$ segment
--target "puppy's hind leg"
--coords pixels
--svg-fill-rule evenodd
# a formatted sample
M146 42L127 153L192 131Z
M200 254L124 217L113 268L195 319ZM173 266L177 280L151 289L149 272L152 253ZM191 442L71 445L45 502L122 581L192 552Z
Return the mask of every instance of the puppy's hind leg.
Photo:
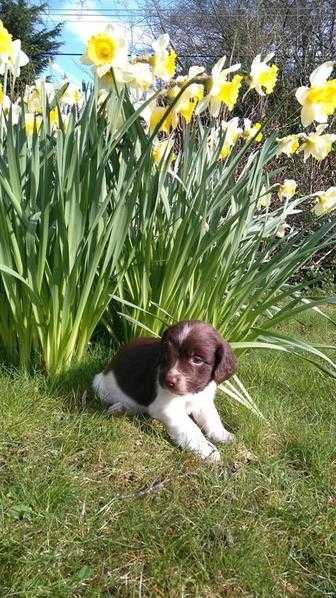
M114 402L110 392L106 385L105 375L103 373L99 373L93 378L92 386L95 392L98 396L103 405L107 406L109 405L113 405Z

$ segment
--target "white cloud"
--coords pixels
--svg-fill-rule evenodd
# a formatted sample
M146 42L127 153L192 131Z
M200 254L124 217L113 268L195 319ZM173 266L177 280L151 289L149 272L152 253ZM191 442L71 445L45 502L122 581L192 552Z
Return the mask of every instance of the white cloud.
M113 24L127 40L131 48L139 48L150 45L153 38L148 28L140 26L135 23L131 23L126 20L116 20L98 13L94 14L88 14L88 10L93 12L101 7L98 3L92 0L87 0L83 8L82 15L78 16L68 16L65 23L64 33L67 37L74 34L85 43L89 37L98 31L102 31L108 24ZM73 2L66 1L61 8L73 8ZM80 8L76 6L76 11Z

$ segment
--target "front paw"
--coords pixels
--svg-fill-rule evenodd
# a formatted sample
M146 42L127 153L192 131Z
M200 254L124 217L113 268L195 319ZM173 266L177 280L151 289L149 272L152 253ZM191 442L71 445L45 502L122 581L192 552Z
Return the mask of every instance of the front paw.
M208 436L210 437L213 442L226 444L230 444L234 442L235 440L235 435L229 432L223 428L222 430L218 430L210 432Z
M210 443L208 445L208 450L203 452L202 457L203 459L210 463L220 463L221 459L220 453L216 447Z

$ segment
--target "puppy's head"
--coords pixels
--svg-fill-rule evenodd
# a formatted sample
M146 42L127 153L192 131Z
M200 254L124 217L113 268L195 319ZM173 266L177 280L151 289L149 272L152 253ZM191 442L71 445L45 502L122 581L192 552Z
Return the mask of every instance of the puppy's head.
M233 375L237 367L235 357L228 343L224 341L218 332L210 325L200 321L184 321L167 329L161 339L161 357L159 369L159 382L161 386L168 389L173 393L181 396L190 393L196 393L204 390L210 382L215 381L218 385Z

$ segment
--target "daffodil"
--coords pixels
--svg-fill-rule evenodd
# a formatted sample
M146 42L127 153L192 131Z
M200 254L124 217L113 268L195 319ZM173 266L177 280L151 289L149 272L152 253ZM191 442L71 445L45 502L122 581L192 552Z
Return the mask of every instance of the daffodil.
M273 57L275 53L271 53L266 56L264 60L261 60L261 55L259 54L255 57L251 65L250 78L251 80L249 89L255 89L260 96L271 94L273 91L277 80L278 72L278 67L274 64L271 65L267 64Z
M150 63L152 67L154 75L164 81L168 81L175 75L176 67L176 54L174 50L168 50L169 40L169 34L162 34L158 39L153 42L152 46L154 50L154 55L150 57Z
M172 139L165 139L163 140L154 142L152 152L152 156L155 162L159 163L163 158L169 155L169 161L172 161L176 159L175 153L171 151L173 147L173 143L174 143Z
M166 116L161 125L159 130L164 132L168 134L172 129L176 128L177 124L177 120L172 111L168 111L168 108L154 104L150 109L149 120L149 128L152 132L156 128L159 123L166 113Z
M73 84L69 82L68 81L68 85L65 91L60 99L60 104L65 104L69 106L75 105L79 106L82 104L83 100L83 96L81 91L78 87Z
M242 135L243 131L238 125L239 121L238 117L233 117L230 121L222 123L222 129L225 130L225 136L223 145L220 152L220 158L224 159L225 158L230 155L233 147L237 141Z
M243 137L248 141L249 141L255 137L255 141L260 142L263 138L263 134L258 132L261 128L262 127L261 123L257 122L253 124L252 123L250 119L246 118L244 118L244 126Z
M197 101L193 99L185 99L185 100L177 102L176 106L174 108L174 113L177 115L181 115L188 124L191 121L193 114L197 105Z
M138 62L127 64L127 66L123 69L123 78L125 83L141 91L147 91L154 84L154 79L152 71L148 63Z
M316 203L314 207L314 211L317 216L321 216L326 214L336 209L336 187L331 187L325 191L321 191L316 193L317 198Z
M195 112L199 114L209 107L210 114L215 117L219 116L220 109L223 103L231 111L234 107L237 101L241 84L242 76L236 75L230 80L228 80L228 75L239 70L241 64L236 64L224 69L223 68L225 63L226 57L222 57L215 65L212 70L209 93L200 101Z
M12 36L4 26L0 19L0 63L8 63L8 58L12 55L13 51L13 45Z
M204 86L201 84L191 83L183 92L176 102L173 107L173 114L177 116L182 116L187 123L190 122L196 107L199 101L204 95ZM203 73L204 69L201 67L194 66L189 69L188 75L184 76L178 76L175 81L175 85L174 85L168 89L165 95L171 100L175 100L180 93L182 88L189 81L198 75Z
M178 76L175 80L177 84L174 86L176 94L176 88L179 90L181 86L183 86L189 81L197 77L202 77L204 73L204 67L196 66L190 66L187 76ZM199 101L203 98L204 94L204 85L197 83L191 83L184 92L183 96L187 96L191 99Z
M44 97L50 103L54 100L55 94L55 88L53 84L46 81L42 78L35 80L35 84L30 86L26 86L24 96L24 101L27 105L28 112L41 112L43 109L43 105Z
M17 39L12 42L11 48L11 52L8 56L6 64L8 65L8 68L15 78L19 77L21 68L27 64L28 64L29 60L28 56L21 50L21 40ZM5 63L0 63L0 73L4 74L5 67Z
M266 190L265 186L264 185L261 189L257 204L257 209L267 208L270 206L271 202L272 195L271 192Z
M336 79L327 80L331 74L335 64L333 61L328 61L316 68L310 76L311 87L307 87L303 86L297 89L296 94L296 98L302 107L301 112L301 121L303 126L307 127L314 121L322 124L328 122L328 117L333 115L336 109Z
M326 129L327 125L318 125L315 132L308 135L303 134L301 135L303 142L299 151L304 151L304 163L311 156L317 160L320 161L327 157L327 155L331 152L332 148L332 144L336 141L336 134L322 134L325 129Z
M8 118L11 111L11 120L12 124L18 124L21 111L20 99L13 103L7 95L3 95L0 101L2 110L1 121L4 114Z
M113 67L122 67L127 64L128 54L128 46L125 37L122 32L112 25L108 25L103 32L97 33L91 36L87 42L85 54L81 58L81 62L84 64L92 65L96 67L98 75L102 76Z
M25 126L26 132L28 136L32 136L35 130L36 130L37 132L40 127L42 122L42 118L32 113L26 113L25 116Z
M289 135L282 138L277 138L276 140L278 143L278 148L277 152L278 154L283 153L287 155L288 157L293 154L296 153L299 147L299 136L294 134L290 135Z
M297 187L297 184L295 180L291 179L285 179L281 185L279 186L278 193L278 197L281 199L285 199L289 200L290 199L295 195Z
M49 118L50 128L54 130L58 128L59 128L59 114L57 106L56 107L49 111Z

